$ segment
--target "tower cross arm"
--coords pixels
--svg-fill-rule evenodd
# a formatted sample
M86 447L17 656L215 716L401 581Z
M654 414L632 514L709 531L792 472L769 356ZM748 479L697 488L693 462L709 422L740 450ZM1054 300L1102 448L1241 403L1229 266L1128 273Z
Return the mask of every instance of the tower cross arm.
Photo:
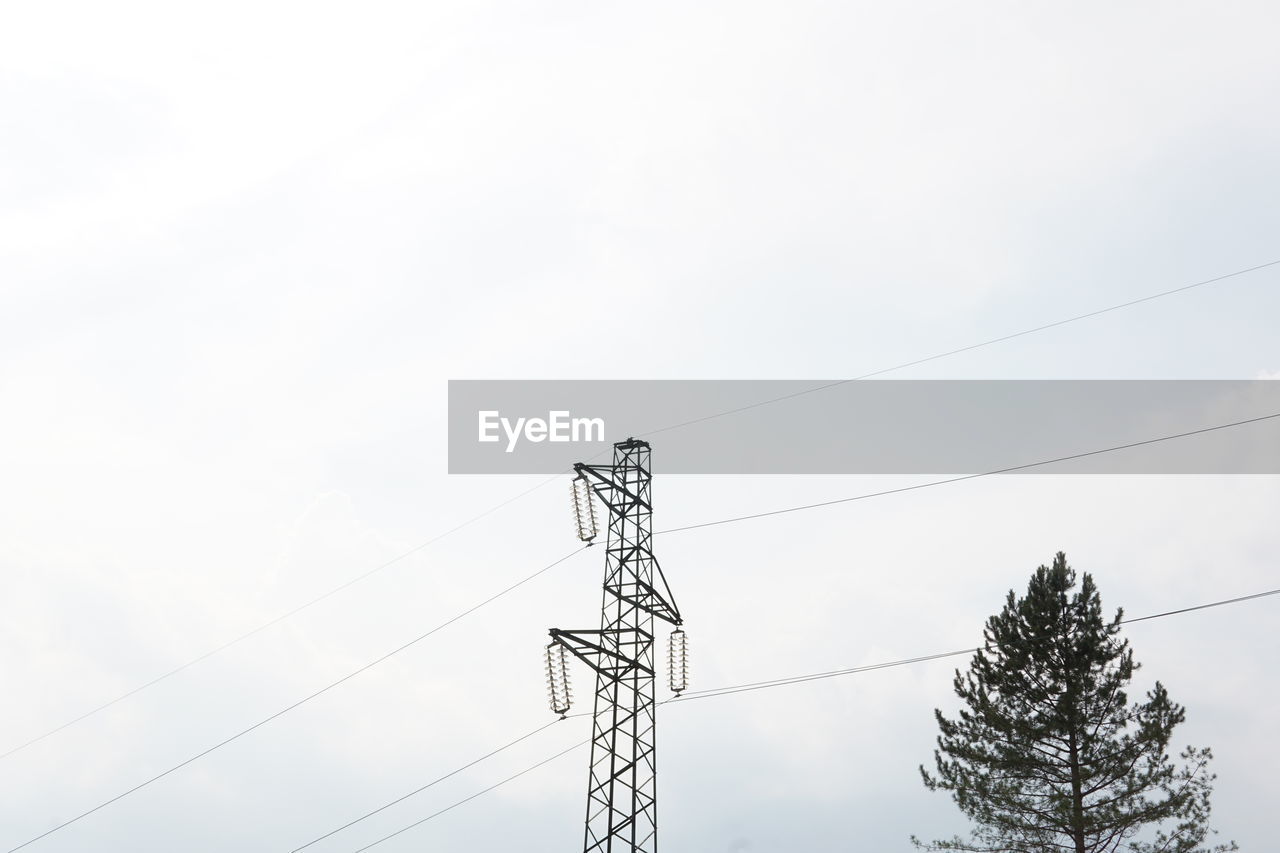
M583 630L553 629L549 632L553 642L563 646L598 673L614 678L620 677L629 671L636 670L650 676L654 675L653 668L614 649L610 649L600 642L607 637L613 639L621 647L630 640L633 645L643 642L652 643L653 635L641 629ZM628 638L627 634L634 635Z
M648 511L652 511L651 504L642 498L613 476L615 471L621 470L622 466L588 465L584 463L576 463L573 470L580 475L588 475L595 480L591 486L605 503L612 506L616 505L616 501L613 497L613 493L619 493L632 503L637 504ZM646 479L649 473L634 465L630 470L635 471L642 471Z

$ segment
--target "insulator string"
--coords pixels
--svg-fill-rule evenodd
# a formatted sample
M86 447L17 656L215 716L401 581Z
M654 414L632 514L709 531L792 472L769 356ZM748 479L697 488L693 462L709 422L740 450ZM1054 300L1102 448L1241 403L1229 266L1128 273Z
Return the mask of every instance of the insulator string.
M569 680L565 646L553 642L546 647L546 662L549 706L554 714L565 715L571 707L572 695Z
M598 523L590 485L584 475L580 474L571 481L571 497L577 536L581 541L589 543L598 535Z
M668 653L668 664L669 686L672 692L678 696L684 691L688 689L689 675L689 668L687 636L683 630L678 628L669 636Z

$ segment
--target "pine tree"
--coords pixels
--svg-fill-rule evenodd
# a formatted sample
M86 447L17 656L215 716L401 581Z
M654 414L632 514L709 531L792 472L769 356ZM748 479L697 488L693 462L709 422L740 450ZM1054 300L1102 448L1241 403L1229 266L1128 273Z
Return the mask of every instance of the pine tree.
M927 789L948 791L961 811L975 824L969 840L955 838L924 844L913 837L915 846L931 850L1097 853L1205 853L1213 776L1207 769L1211 750L1187 747L1176 764L1167 753L1173 730L1185 717L1185 708L1173 702L1158 681L1142 701L1130 703L1125 690L1138 667L1127 641L1119 638L1122 610L1107 623L1093 579L1086 572L1076 593L1076 576L1060 551L1050 567L1040 566L1020 600L1010 590L1003 611L987 620L983 648L976 652L967 675L956 672L953 689L965 704L954 721L935 710L939 730L935 775L920 768ZM1238 849L1231 843L1213 847L1213 853Z

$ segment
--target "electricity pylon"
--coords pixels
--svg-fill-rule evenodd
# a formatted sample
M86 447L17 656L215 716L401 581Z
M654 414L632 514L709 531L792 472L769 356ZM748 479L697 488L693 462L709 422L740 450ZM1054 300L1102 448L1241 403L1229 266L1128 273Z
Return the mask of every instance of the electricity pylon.
M598 495L608 509L604 590L600 630L551 630L546 660L553 712L565 714L570 702L565 650L591 666L596 676L584 853L656 853L656 742L654 642L653 625L655 617L678 627L670 644L670 687L678 693L686 688L687 666L681 617L652 549L650 447L645 441L632 438L614 445L612 466L576 464L573 497L579 537L589 543L597 533L591 494Z

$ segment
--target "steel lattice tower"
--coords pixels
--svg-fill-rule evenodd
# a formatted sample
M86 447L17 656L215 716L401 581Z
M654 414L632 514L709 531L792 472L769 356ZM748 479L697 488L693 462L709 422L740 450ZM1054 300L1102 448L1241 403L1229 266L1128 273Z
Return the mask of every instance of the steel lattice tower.
M587 806L584 853L655 853L657 847L655 674L653 649L655 616L678 627L683 622L652 549L650 445L635 438L614 444L612 466L575 465L576 473L609 509L601 628L597 630L551 630L551 652L559 645L587 663L596 672L596 681Z

